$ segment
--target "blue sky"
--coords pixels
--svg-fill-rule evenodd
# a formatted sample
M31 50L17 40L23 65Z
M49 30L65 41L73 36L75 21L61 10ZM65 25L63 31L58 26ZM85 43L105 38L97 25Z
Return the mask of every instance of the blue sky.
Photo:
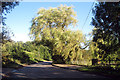
M49 9L47 8L52 7L57 7L61 5L61 4L69 6L74 6L73 10L74 8L74 10L77 14L77 18L78 22L76 27L75 28L71 27L69 28L72 30L80 30L85 34L87 34L92 31L93 27L90 25L92 14L91 12L86 23L84 27L83 26L84 23L87 16L90 10L93 3L94 2L22 2L18 5L20 6L17 6L8 14L7 15L6 23L10 28L13 32L15 35L16 36L12 37L13 40L18 41L24 41L22 42L30 41L30 39L28 35L30 30L29 28L31 27L31 22L32 18L34 18L35 17L38 10L38 9L42 7L43 8ZM83 29L81 28L83 27Z

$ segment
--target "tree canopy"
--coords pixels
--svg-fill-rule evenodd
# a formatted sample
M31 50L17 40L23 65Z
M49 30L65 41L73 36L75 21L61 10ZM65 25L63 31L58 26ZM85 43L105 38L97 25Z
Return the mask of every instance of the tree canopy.
M96 45L99 49L100 50L95 50L99 53L99 57L104 60L107 59L108 61L113 58L113 57L116 53L117 50L118 52L120 45L120 2L98 2L100 3L96 4L94 9L93 10L94 17L93 17L92 21L92 25L95 26L93 32L93 41L97 43L97 45Z
M0 12L3 14L1 14L2 16L2 24L5 25L5 21L4 20L6 19L5 14L6 16L8 12L9 14L11 10L12 12L12 8L13 10L15 6L19 5L19 2L16 0L11 0L11 2L1 2L1 5L0 6L2 6L2 8ZM13 1L13 2L12 3L12 1Z
M1 3L0 6L1 7L2 7L0 10L0 14L1 12L0 17L1 21L0 19L0 25L2 23L3 26L0 28L2 28L2 32L0 34L2 37L1 41L2 39L2 43L6 43L6 41L11 41L11 33L13 36L13 31L12 33L8 27L6 27L6 25L5 21L7 13L11 13L9 12L13 10L12 9L16 8L14 7L20 4L19 3L18 0L13 0L15 1L11 0L11 2L4 2L0 2ZM13 1L13 2L12 3L12 1Z
M59 27L63 28L63 29L68 27L70 25L74 25L74 27L77 21L75 18L76 15L73 9L71 8L73 7L69 7L61 5L62 6L60 6L56 8L49 8L48 10L43 8L39 10L36 17L34 19L33 17L32 24L32 25L30 29L31 29L30 35L31 33L33 38L34 36L34 39L38 39L40 38L40 34L42 34L43 30L47 28L52 28L54 27L59 28Z
M67 27L72 26L76 27L75 26L77 22L77 19L75 17L76 15L72 7L65 6L61 5L60 7L54 8L44 9L40 9L37 14L37 15L32 21L32 25L30 29L30 34L35 41L37 41L42 42L44 46L46 46L50 48L52 52L52 56L53 62L58 63L73 63L71 62L79 60L83 59L82 49L81 43L85 44L85 37L82 33L82 32L78 30L79 31L72 31L67 28Z

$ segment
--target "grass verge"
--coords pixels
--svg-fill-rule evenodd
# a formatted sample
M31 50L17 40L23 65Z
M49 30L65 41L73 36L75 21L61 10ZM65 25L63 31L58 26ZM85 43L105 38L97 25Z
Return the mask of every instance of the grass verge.
M114 69L111 67L103 66L105 67L101 66L83 66L85 67L78 68L76 69L80 71L87 72L97 74L103 75L109 77L117 79L119 78L120 80L120 68L118 69Z
M11 61L9 60L8 62L7 60L5 64L2 64L2 68L11 68L18 69L23 67L27 65L33 64L45 61L47 60L42 59L38 59L40 60L31 61L23 63L22 64L19 60Z

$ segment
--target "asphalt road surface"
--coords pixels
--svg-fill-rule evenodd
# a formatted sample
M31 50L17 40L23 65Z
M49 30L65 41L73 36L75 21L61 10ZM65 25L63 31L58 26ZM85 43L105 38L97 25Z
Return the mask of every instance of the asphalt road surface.
M9 77L12 78L28 78L32 79L45 78L102 78L101 80L105 78L106 78L106 77L94 74L92 74L85 72L81 72L76 70L62 69L64 68L55 67L51 65L51 62L39 62L41 63L29 65L20 69L14 70L12 71Z

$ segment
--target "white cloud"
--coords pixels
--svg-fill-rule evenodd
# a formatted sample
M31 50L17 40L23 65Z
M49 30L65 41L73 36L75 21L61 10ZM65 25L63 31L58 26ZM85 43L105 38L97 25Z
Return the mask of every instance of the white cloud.
M12 40L17 41L21 41L25 42L28 41L32 41L29 37L28 35L22 33L20 34L15 34L12 38L11 36Z

